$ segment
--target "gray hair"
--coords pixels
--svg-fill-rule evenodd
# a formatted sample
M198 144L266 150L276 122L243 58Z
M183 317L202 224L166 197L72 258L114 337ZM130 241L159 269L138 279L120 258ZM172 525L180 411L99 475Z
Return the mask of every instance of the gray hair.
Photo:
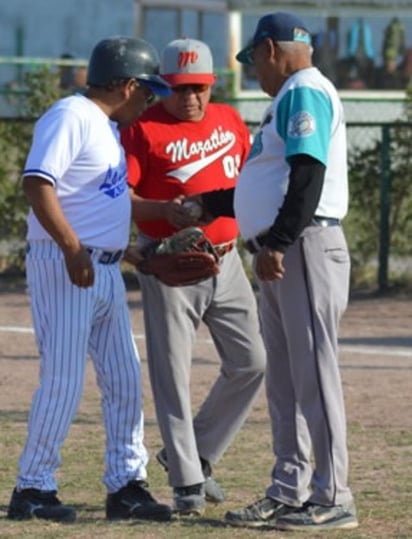
M310 56L312 56L313 50L313 48L311 44L295 41L276 41L276 42L280 49L286 53L294 53L302 51L302 47L307 49Z

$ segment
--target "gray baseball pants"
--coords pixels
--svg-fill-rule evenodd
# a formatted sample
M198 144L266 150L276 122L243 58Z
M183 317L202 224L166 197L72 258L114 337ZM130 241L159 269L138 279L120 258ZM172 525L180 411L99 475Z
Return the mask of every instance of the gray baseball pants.
M348 459L346 439L346 423L343 394L338 362L338 333L339 321L347 306L350 274L350 259L343 231L340 226L323 227L311 225L286 253L284 263L286 272L283 280L260 282L260 309L262 328L268 359L266 386L276 460L272 473L272 484L267 490L267 495L291 505L297 506L308 500L318 504L333 505L349 502L352 496L347 484L348 474Z
M221 259L221 270L218 276L193 286L171 287L164 285L153 276L138 274L142 292L149 371L159 427L167 453L170 485L174 487L193 485L204 481L199 456L214 464L219 460L243 424L261 387L264 376L266 356L260 331L255 296L243 268L238 252L235 248ZM193 417L190 389L192 354L192 349L197 329L202 321L207 325L221 360L220 372L198 413Z

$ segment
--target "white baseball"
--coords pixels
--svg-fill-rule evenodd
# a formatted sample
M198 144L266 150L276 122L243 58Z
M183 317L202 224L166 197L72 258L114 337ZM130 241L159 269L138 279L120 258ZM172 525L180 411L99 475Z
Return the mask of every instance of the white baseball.
M202 207L197 202L193 201L187 201L183 203L183 206L186 212L192 217L196 219L200 218L203 212Z

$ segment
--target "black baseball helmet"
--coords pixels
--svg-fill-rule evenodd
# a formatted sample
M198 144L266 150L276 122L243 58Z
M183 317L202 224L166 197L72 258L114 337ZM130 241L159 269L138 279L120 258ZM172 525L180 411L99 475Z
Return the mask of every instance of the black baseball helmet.
M132 78L136 79L143 84L147 86L156 94L163 96L170 94L170 87L168 83L158 75L159 65L160 61L159 56L155 48L149 43L143 39L120 36L115 36L101 40L94 48L88 64L87 83L90 86L105 87L116 81Z

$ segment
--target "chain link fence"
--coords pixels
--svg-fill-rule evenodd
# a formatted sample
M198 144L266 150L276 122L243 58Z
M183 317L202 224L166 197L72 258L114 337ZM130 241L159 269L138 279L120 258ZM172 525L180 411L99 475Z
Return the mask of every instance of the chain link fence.
M372 281L381 292L392 286L399 276L412 274L412 250L406 238L412 236L412 156L408 150L412 133L412 124L407 122L360 122L347 123L351 201L349 212L344 224L352 254L354 271L360 272L366 265L373 274ZM19 180L27 149L19 140L29 141L33 120L26 119L0 118L0 272L10 268L21 268L24 252L25 218L27 208ZM259 122L248 120L247 124L252 134L256 131ZM20 138L23 130L24 138Z

